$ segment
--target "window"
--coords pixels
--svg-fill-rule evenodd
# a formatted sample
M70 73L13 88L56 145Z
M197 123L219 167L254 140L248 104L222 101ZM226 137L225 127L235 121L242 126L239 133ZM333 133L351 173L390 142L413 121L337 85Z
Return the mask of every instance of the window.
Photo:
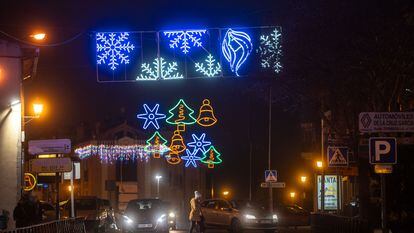
M221 200L219 200L218 203L218 208L220 209L227 208L227 209L232 207L225 201Z
M212 209L216 208L216 202L214 201L207 201L203 202L201 206L203 207Z

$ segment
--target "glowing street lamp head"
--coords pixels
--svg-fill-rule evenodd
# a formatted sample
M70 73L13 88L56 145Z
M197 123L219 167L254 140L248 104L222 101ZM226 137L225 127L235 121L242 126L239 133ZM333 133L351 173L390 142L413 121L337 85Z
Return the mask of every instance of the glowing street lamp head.
M317 168L323 168L323 162L321 161L317 161L316 164Z
M227 196L231 193L228 191L223 191L223 195L226 196Z
M43 111L43 104L38 103L34 103L36 104L33 104L33 109L35 116L40 116Z
M30 36L34 39L34 40L41 41L45 39L46 35L45 33L37 33Z
M307 181L307 177L305 176L301 176L300 179L302 183L305 183Z
M158 180L162 179L162 176L161 175L157 175L154 177Z
M296 194L295 192L290 192L290 196L292 199L295 198Z

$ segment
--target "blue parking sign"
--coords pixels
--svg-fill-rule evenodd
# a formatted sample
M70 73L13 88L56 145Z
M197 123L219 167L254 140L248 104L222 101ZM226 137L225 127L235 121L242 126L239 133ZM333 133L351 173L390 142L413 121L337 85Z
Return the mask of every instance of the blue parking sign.
M369 153L370 163L373 164L396 164L397 162L397 145L396 138L390 137L373 137L369 139Z

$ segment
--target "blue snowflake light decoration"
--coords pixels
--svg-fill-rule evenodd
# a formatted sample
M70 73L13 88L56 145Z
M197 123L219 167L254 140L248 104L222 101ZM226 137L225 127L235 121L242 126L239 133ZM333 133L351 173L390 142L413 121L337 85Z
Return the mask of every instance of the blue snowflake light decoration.
M182 156L181 159L186 161L185 166L185 167L189 167L191 165L195 168L197 168L197 161L200 161L201 159L202 158L198 156L197 157L195 152L191 153L187 148L186 151L186 156Z
M183 53L185 54L189 53L191 47L200 47L202 46L202 42L201 40L203 36L206 32L208 30L179 30L175 31L164 31L164 35L168 37L170 40L169 47L173 49L178 48L180 48Z
M151 65L147 63L143 63L141 66L141 73L136 79L136 80L141 81L147 81L145 80L154 81L160 79L180 79L184 78L184 76L178 72L178 66L177 62L173 62L169 63L163 60L165 59L161 57L159 58L155 58L154 62L153 63L152 62L153 66L152 68Z
M209 141L205 141L205 138L206 134L204 133L199 137L198 137L194 134L192 134L193 141L187 144L188 147L192 147L193 149L193 154L197 154L200 150L201 151L203 155L205 153L207 149L205 148L211 145L211 142Z
M229 62L232 73L233 72L238 76L239 76L238 72L240 68L245 62L248 57L252 51L253 46L251 40L250 36L245 32L228 29L226 33L222 42L222 52L225 59Z
M97 58L97 65L107 64L113 71L121 64L129 64L130 60L128 55L135 47L129 40L129 33L125 32L118 33L97 33L96 36Z
M276 27L271 33L270 35L261 35L260 38L260 44L258 49L256 50L259 54L261 59L260 63L263 68L268 68L273 69L275 73L280 73L280 72L283 67L281 63L282 50L281 39L281 34L280 32Z
M149 125L153 125L157 130L160 128L158 122L158 120L166 118L166 115L164 114L158 113L159 105L160 104L156 104L152 109L146 104L143 105L145 111L146 112L142 114L138 114L137 117L139 119L144 119L145 121L143 127L143 129L147 129Z
M219 62L216 62L216 61L210 53L205 60L205 63L201 63L197 62L195 64L196 71L199 72L208 77L213 77L218 75L221 71L221 66Z

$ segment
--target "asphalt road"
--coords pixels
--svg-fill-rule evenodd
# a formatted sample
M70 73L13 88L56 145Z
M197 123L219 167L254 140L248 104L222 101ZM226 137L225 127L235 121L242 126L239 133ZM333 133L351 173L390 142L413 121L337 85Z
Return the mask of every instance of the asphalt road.
M299 227L296 229L292 228L282 228L276 232L280 233L310 233L310 227ZM207 230L206 233L227 233L229 232L225 230L221 230L213 229L211 230ZM189 231L172 231L169 233L186 233ZM246 233L264 233L261 231L246 231Z

